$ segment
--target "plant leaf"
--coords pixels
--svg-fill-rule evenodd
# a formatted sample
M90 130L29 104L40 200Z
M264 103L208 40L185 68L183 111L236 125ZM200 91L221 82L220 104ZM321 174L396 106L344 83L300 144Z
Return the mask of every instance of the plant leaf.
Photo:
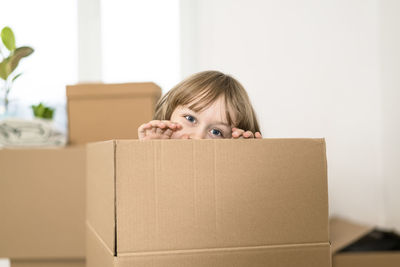
M11 72L10 71L9 58L7 58L3 60L0 64L0 78L4 79L2 80L7 80L8 77Z
M9 58L10 69L10 73L11 73L15 70L18 65L20 60L24 57L26 57L33 53L35 51L30 47L18 47L14 52Z
M17 75L13 77L12 82L13 82L23 74L24 73L21 73L17 74Z
M35 117L40 118L48 119L52 119L53 118L55 109L46 106L42 103L37 104L39 105L32 105L31 107L33 111Z
M3 43L8 50L12 52L13 51L16 49L15 37L13 32L11 28L9 27L4 27L1 32L1 38Z

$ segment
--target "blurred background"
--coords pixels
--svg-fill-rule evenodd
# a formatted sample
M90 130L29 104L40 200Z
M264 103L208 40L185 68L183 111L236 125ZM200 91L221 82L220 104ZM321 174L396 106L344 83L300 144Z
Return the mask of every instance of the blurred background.
M15 33L17 45L30 45L36 52L22 63L20 69L24 74L16 83L10 95L13 104L27 109L20 108L21 116L28 116L30 105L42 101L57 108L55 121L66 130L65 86L82 82L103 82L110 83L152 81L161 86L164 93L185 77L195 72L211 69L219 70L235 76L247 90L257 113L265 138L292 137L325 137L327 145L330 213L369 224L400 230L400 163L400 1L394 0L274 0L149 0L145 1L133 0L15 0L2 1L0 11L0 27L10 26Z

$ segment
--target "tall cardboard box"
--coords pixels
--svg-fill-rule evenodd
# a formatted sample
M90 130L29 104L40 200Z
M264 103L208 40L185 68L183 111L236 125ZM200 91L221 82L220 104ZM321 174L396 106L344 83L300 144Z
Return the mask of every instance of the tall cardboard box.
M293 139L227 140L155 140L149 141L121 140L94 143L87 145L87 267L158 267L187 266L196 267L215 266L326 267L330 266L330 249L328 227L327 171L324 139Z
M12 266L46 266L50 267L63 266L79 267L84 265L85 251L85 182L86 156L85 147L23 149L0 149L0 258L11 258Z
M370 251L348 252L341 252L342 249L350 245L369 233L373 230L373 227L359 224L337 217L332 217L330 220L330 231L332 247L332 253L333 257L332 264L333 267L400 267L400 251Z
M105 84L82 84L67 86L69 142L71 144L85 144L89 142L100 141L115 139L133 139L137 138L137 130L140 125L151 120L154 114L155 105L161 95L161 89L154 83L150 82L146 83Z

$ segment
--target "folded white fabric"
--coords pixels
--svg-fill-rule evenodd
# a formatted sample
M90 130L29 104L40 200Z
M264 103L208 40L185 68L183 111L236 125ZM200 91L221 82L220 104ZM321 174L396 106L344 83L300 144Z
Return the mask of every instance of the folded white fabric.
M64 134L58 131L52 126L51 122L39 119L28 120L9 118L0 121L0 147L12 147L47 146L62 146L66 145L67 138Z

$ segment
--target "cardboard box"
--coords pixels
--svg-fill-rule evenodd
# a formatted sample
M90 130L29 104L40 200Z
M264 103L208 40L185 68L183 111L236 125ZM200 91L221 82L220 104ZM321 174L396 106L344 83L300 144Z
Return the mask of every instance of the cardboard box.
M69 129L69 144L85 144L89 142L116 139L133 139L137 138L137 130L140 125L151 120L154 114L155 105L161 95L161 89L154 83L150 82L146 83L105 84L82 84L67 86L67 90Z
M86 155L85 146L80 147L24 149L0 149L0 258L9 258L13 260L30 261L37 259L78 259L82 260L85 256L85 189Z
M332 265L334 267L382 267L380 266L389 267L396 267L400 266L400 251L378 251L342 252L339 251L350 245L372 231L374 227L359 224L337 217L330 218L330 230L332 249L332 258L333 256Z
M327 171L324 139L295 139L227 140L154 140L150 141L122 140L95 143L87 145L87 267L118 267L227 266L330 267L330 251L328 221Z
M46 259L42 259L44 260L12 260L10 266L13 267L85 267L85 260L81 259L56 260Z

